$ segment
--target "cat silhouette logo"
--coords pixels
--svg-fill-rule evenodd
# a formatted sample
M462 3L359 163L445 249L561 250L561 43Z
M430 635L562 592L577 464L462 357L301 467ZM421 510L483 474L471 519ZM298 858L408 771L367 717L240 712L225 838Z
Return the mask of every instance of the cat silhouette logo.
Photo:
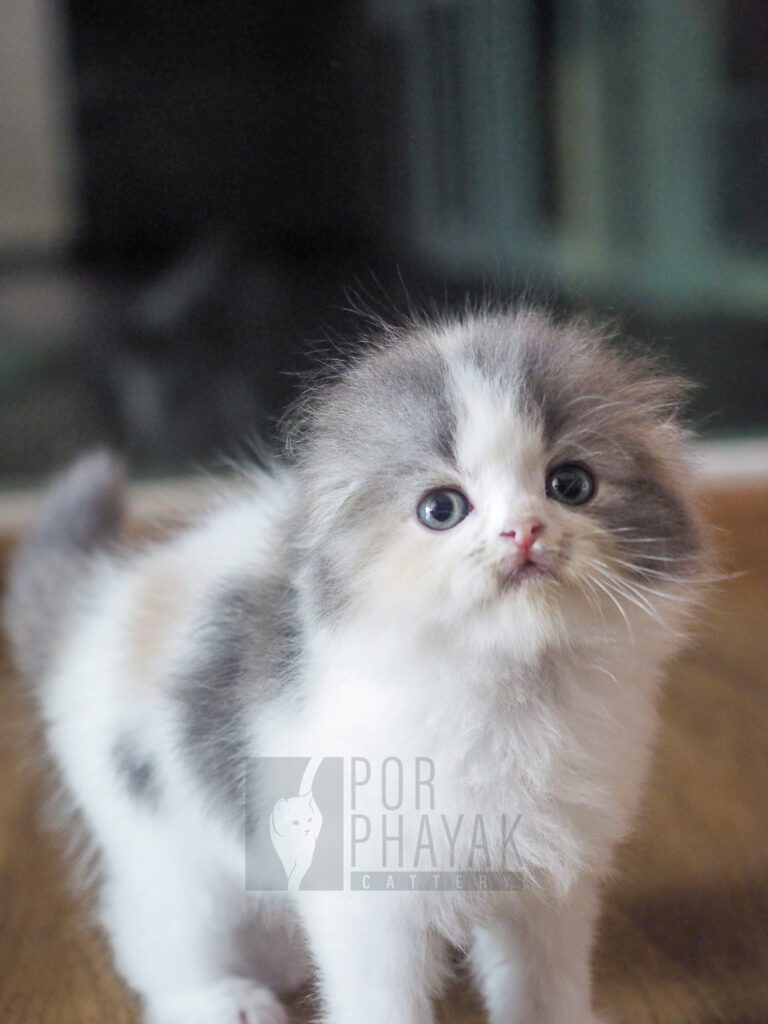
M256 758L248 761L246 781L246 887L253 890L281 890L285 891L343 889L343 815L344 811L343 758L305 758Z
M288 891L298 891L313 861L318 837L322 828L322 814L314 798L312 790L315 776L320 764L320 759L311 758L304 772L297 795L279 799L273 808L270 820L270 833L272 844L279 857L286 875Z

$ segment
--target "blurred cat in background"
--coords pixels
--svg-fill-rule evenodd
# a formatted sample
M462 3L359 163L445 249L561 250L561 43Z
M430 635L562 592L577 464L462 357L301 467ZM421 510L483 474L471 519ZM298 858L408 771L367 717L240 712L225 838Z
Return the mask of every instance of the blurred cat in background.
M520 309L386 328L307 390L270 468L250 471L202 522L171 540L132 553L118 543L123 515L120 466L103 454L84 459L55 485L39 523L29 531L12 566L6 616L20 665L36 685L53 757L102 858L101 913L120 972L143 999L151 1024L275 1024L288 1018L279 996L303 983L312 958L327 1024L431 1024L451 945L466 952L493 1024L597 1024L591 1000L590 961L601 881L610 870L615 845L630 829L648 767L662 666L682 643L708 558L693 494L687 435L676 419L684 386L580 319L560 323L533 309ZM514 810L522 879L520 891L246 893L243 888L244 766L248 757L277 756L431 759L440 769L440 798L446 806L488 816Z

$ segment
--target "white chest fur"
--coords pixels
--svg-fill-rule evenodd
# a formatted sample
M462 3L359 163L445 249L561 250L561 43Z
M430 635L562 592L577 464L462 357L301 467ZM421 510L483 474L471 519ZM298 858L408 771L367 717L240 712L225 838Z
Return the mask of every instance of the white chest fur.
M359 623L354 629L317 635L310 649L303 702L280 710L263 725L258 747L266 753L304 757L342 757L345 763L349 822L357 814L358 844L348 835L347 852L361 866L420 870L476 867L488 854L493 871L506 865L513 850L516 869L562 892L568 889L582 871L603 871L614 842L625 833L641 788L653 729L657 665L653 656L627 658L625 649L608 643L543 653L533 664L516 663L511 651L471 652L452 642L400 632L398 644L388 643L379 630ZM358 841L366 829L371 842Z

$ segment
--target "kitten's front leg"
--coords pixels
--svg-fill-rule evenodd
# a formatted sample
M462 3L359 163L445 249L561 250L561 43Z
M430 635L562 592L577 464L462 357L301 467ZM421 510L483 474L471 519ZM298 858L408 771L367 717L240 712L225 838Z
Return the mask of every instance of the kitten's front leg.
M181 850L171 843L165 845L159 833L151 846L147 835L145 844L128 845L124 851L114 851L105 864L106 880L102 898L102 920L110 935L118 969L144 1000L146 1024L287 1024L287 1013L276 996L264 985L248 977L233 974L230 966L236 958L232 943L235 914L225 894L216 890L204 873L189 868ZM150 851L141 857L134 854L135 848Z
M567 901L548 904L531 901L522 906L514 917L491 919L476 929L471 959L473 970L481 988L491 1024L602 1024L602 1019L591 1009L591 956L598 905L595 882L584 882Z
M319 974L319 985L324 1007L323 1021L332 1024L434 1024L432 1001L441 984L444 946L418 918L418 908L412 894L354 892L303 894L300 907Z

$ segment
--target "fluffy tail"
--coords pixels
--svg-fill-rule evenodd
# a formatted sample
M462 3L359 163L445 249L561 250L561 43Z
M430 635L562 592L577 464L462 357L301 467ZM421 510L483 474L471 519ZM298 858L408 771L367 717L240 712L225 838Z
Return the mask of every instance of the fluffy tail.
M124 471L121 463L105 452L96 452L79 460L54 483L38 522L30 528L13 557L9 569L4 611L5 624L19 666L30 679L38 680L48 667L80 588L89 575L94 555L109 546L117 536L124 514Z

